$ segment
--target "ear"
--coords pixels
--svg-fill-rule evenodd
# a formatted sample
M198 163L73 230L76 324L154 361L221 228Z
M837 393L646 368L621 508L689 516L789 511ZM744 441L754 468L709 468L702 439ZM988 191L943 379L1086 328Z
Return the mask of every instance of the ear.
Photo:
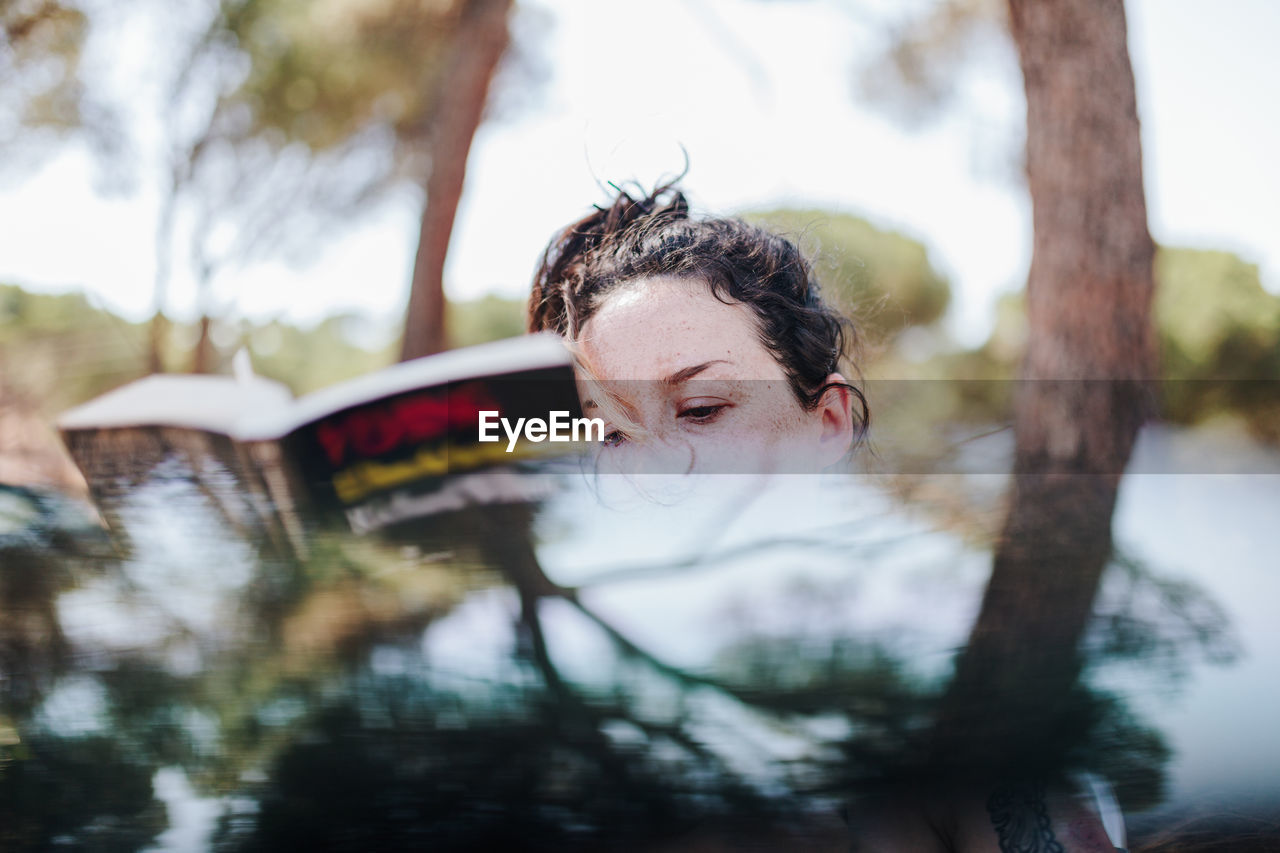
M845 378L840 373L832 373L823 381L828 387L824 393L814 414L819 418L821 427L819 439L819 460L823 467L834 465L848 453L853 443L854 435L854 419L852 411L852 393Z

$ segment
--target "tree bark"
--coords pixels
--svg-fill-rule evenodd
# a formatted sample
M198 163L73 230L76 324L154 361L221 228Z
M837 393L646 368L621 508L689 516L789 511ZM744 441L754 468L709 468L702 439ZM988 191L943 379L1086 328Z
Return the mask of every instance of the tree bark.
M459 26L449 63L439 81L440 90L434 106L429 139L431 166L425 185L426 201L423 210L400 357L403 361L439 352L447 347L443 270L454 221L464 185L467 158L476 131L482 119L492 78L509 41L507 19L512 0L467 0L463 3Z
M149 375L165 372L164 348L169 326L168 318L158 309L149 321L148 338L148 352L146 369Z
M199 332L192 356L192 373L199 374L213 373L214 363L214 355L211 334L211 317L205 312L199 317Z
M1010 23L1024 77L1027 103L1027 176L1033 207L1034 241L1026 297L1030 333L1014 413L1016 444L1011 501L982 606L940 712L939 747L953 762L1050 760L1043 746L1069 727L1080 668L1079 647L1112 546L1110 526L1118 484L1146 412L1144 380L1154 374L1154 344L1150 319L1154 247L1147 224L1134 79L1128 53L1123 0L1009 0Z
M156 239L155 270L153 284L153 301L154 311L150 324L147 368L150 374L165 372L164 348L169 326L168 318L164 314L171 269L173 234L180 180L179 169L175 167L172 172L157 222Z

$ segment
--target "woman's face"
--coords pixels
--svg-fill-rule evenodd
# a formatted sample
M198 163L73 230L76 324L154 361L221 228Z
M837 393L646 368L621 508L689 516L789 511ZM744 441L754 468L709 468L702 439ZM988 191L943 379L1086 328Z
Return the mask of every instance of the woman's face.
M601 386L584 385L584 414L606 420L605 459L628 471L681 472L814 472L836 462L849 450L853 434L849 392L842 388L831 389L817 408L805 411L797 399L780 364L761 341L751 309L742 303L727 304L714 297L708 285L700 281L648 277L630 283L608 297L582 329L578 340L580 356L617 405L602 400ZM827 381L844 382L837 373Z

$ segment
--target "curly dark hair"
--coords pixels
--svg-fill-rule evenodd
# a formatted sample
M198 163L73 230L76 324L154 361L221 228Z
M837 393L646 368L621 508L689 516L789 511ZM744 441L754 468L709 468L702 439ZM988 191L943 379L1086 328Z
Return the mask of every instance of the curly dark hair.
M783 369L800 404L807 410L815 409L832 385L844 384L852 393L859 434L869 425L869 412L864 394L853 384L826 381L851 355L858 338L851 322L824 302L810 264L792 241L736 218L693 218L686 198L673 184L665 184L638 200L620 188L614 201L562 230L552 240L536 273L528 306L528 331L550 330L573 340L608 294L635 278L663 277L705 282L720 302L747 304L756 318L760 339Z

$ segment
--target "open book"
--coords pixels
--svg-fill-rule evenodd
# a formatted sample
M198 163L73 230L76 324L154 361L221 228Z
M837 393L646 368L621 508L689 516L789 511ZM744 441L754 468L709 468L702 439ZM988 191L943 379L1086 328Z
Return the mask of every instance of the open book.
M264 527L296 550L304 546L307 520L342 516L358 533L479 502L511 502L528 498L528 486L518 474L521 463L578 446L587 436L575 429L510 431L512 423L552 422L559 427L583 421L570 356L556 336L534 335L458 350L399 364L294 400L287 387L240 369L238 376L155 375L130 383L63 414L57 426L109 524L125 495L156 479L187 480L216 499L227 522Z

